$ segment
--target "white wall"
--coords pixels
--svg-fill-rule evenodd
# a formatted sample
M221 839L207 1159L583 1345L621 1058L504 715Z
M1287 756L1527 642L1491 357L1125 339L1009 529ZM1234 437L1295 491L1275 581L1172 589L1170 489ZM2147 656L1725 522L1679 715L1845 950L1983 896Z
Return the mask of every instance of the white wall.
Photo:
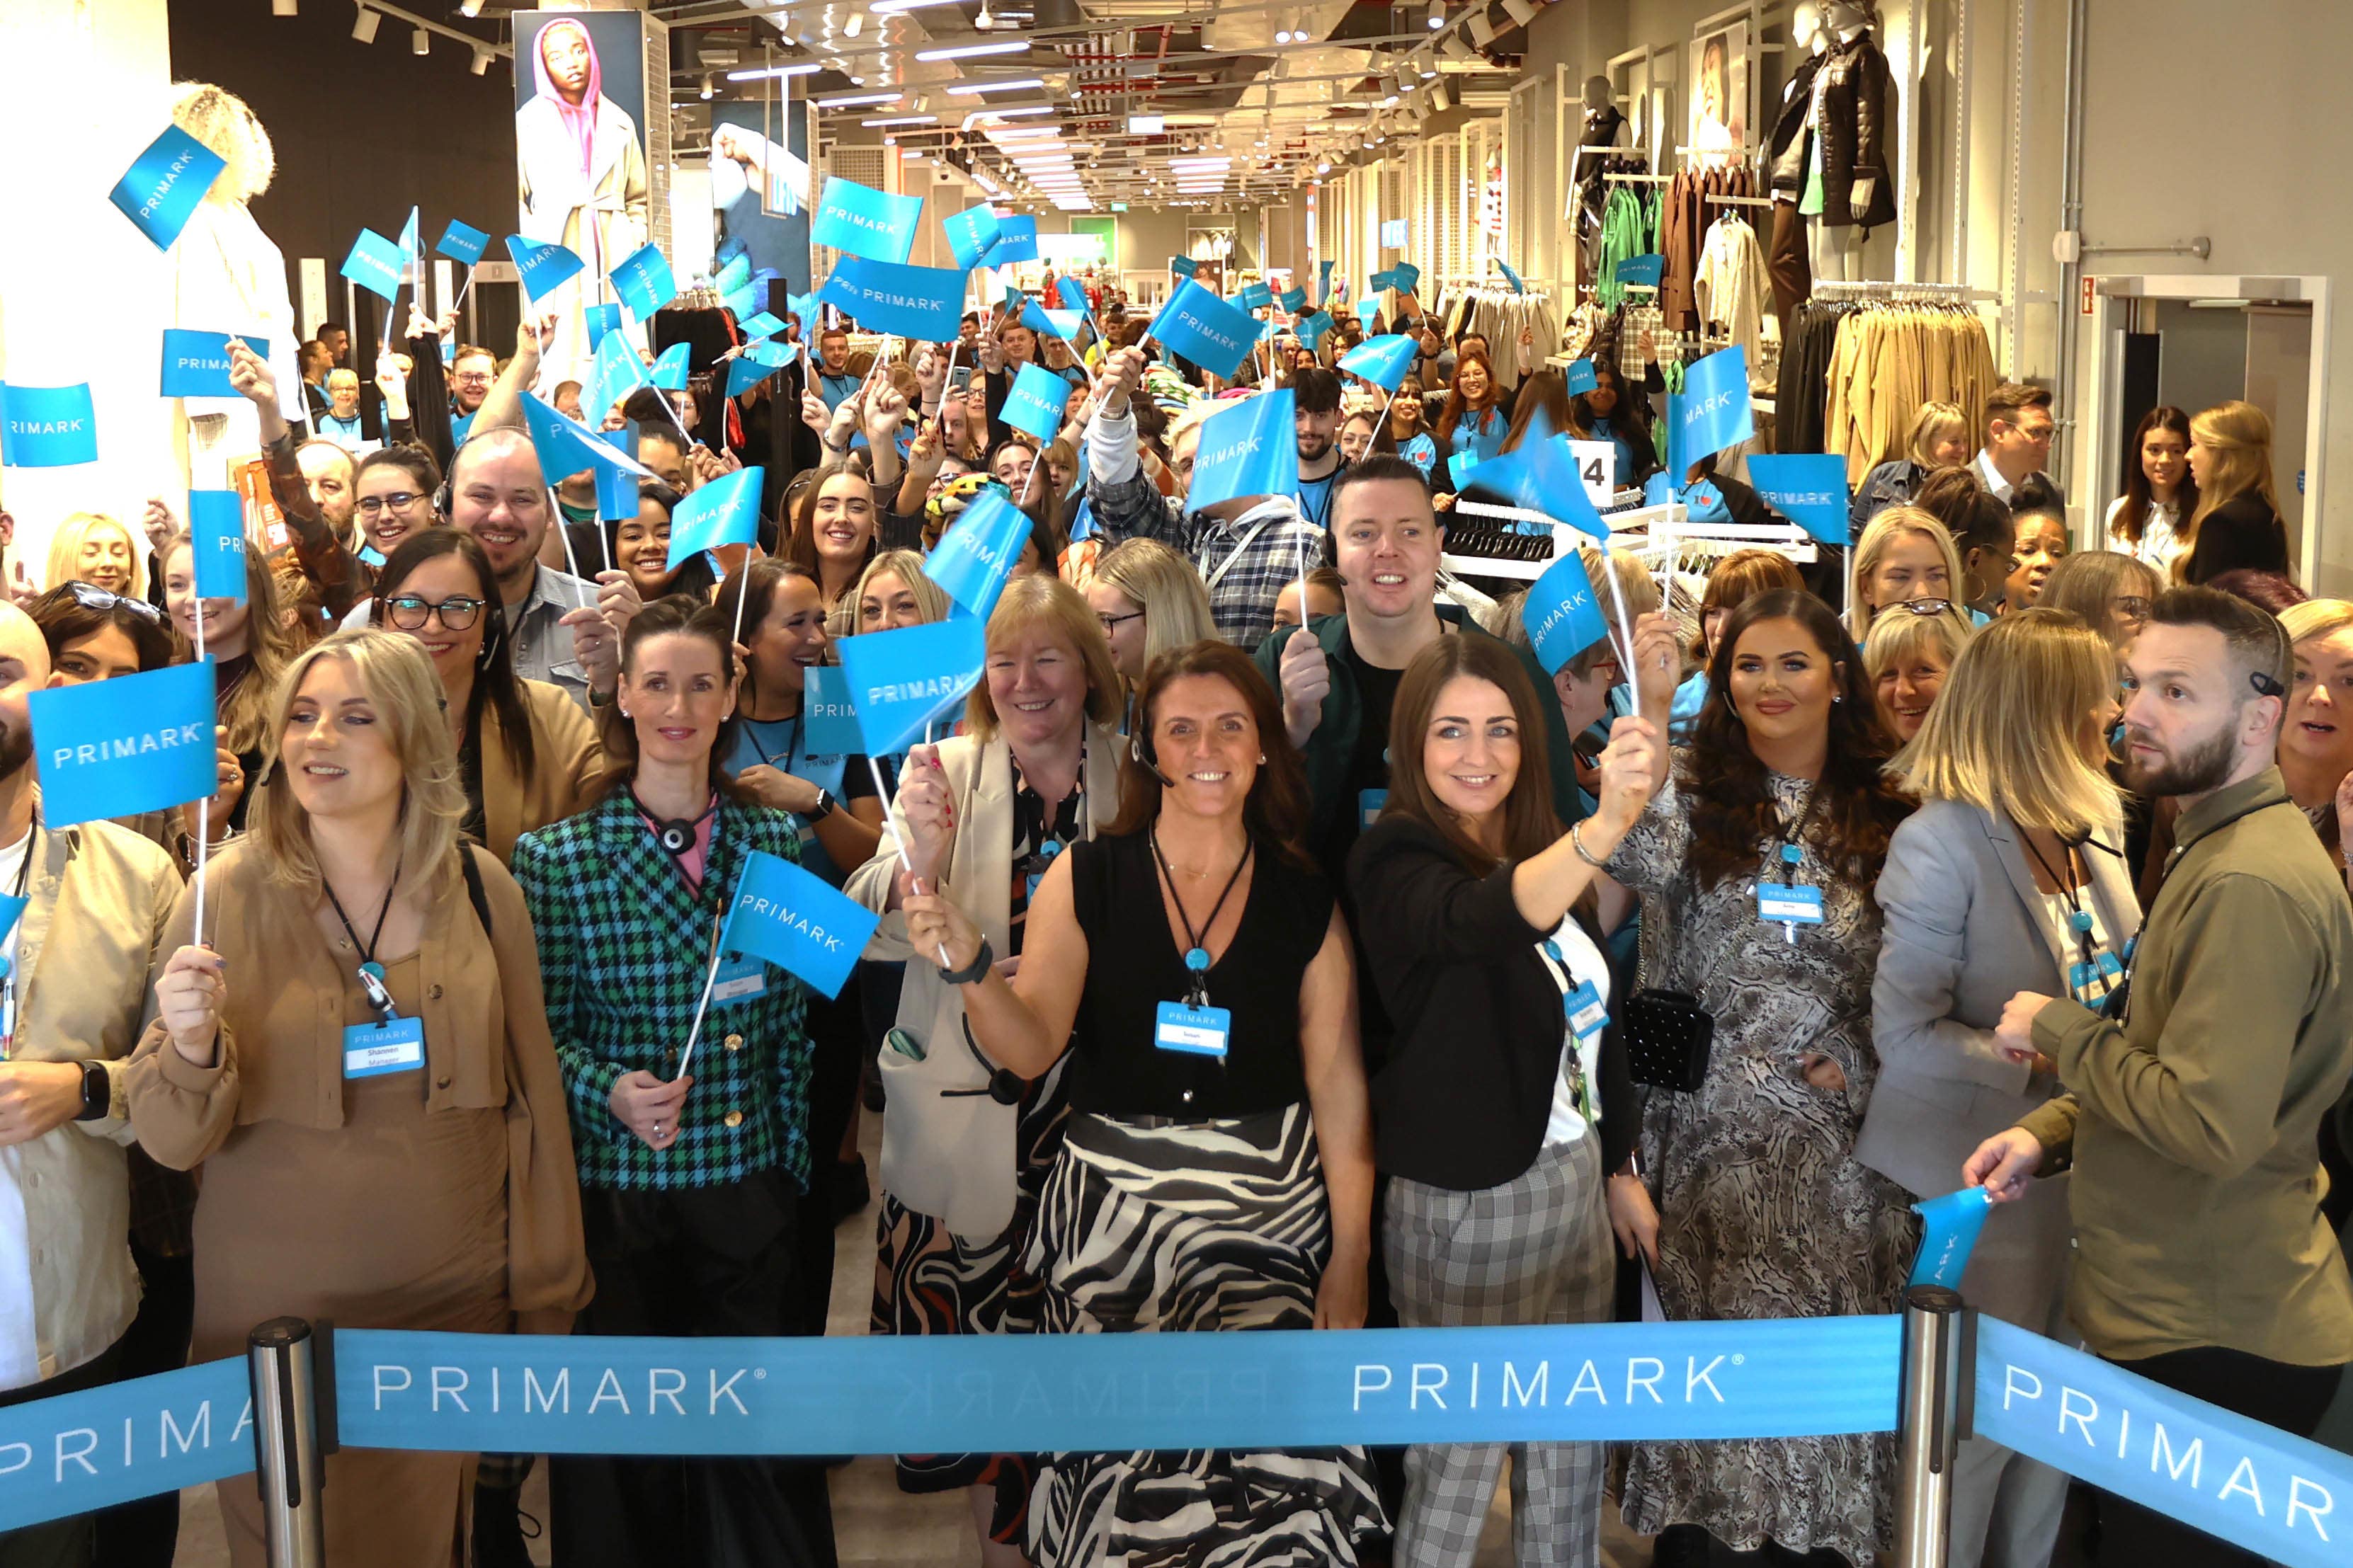
M146 497L184 489L171 404L160 396L161 334L168 315L169 271L163 256L105 197L133 159L169 122L170 101L165 0L7 0L0 5L0 145L9 151L0 253L0 378L34 385L90 383L98 428L100 462L72 468L0 468L0 505L16 521L16 553L38 581L56 521L75 510L104 510L136 527Z

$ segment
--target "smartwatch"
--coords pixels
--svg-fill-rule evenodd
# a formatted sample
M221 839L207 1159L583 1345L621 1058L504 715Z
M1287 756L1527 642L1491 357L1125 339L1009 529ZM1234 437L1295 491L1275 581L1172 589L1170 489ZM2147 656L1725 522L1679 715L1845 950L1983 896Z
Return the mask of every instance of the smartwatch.
M81 1106L73 1118L77 1121L94 1121L106 1119L111 1109L111 1078L103 1063L94 1060L85 1060L79 1064L81 1075L80 1084Z
M993 964L993 953L985 935L979 944L972 963L963 970L952 971L943 968L939 971L944 984L955 986L976 983L985 978Z
M812 807L801 814L813 824L828 816L836 808L838 803L828 791L819 788L816 801Z

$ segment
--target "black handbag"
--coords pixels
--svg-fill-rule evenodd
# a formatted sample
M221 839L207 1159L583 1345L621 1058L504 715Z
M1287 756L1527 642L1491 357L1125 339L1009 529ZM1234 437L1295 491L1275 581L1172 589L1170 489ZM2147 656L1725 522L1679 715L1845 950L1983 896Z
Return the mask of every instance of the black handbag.
M1634 1083L1686 1093L1697 1092L1704 1081L1712 1045L1715 1019L1693 993L1653 987L1636 991L1626 1002L1623 1023L1630 1075Z

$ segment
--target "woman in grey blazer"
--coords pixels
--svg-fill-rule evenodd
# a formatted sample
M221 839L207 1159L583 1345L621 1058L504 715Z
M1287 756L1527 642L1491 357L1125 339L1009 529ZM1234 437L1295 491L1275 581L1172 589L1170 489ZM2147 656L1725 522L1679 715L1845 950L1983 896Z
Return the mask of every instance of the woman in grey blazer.
M1889 766L1923 804L1894 833L1877 889L1885 926L1873 989L1873 1037L1881 1070L1855 1150L1856 1159L1925 1198L1962 1186L1961 1166L1977 1145L2059 1090L2049 1058L2023 1059L1996 1043L1994 1030L2006 1003L2021 990L2073 995L2094 1005L2115 978L2141 918L2122 849L2119 797L2102 768L2115 707L2115 656L2106 640L2073 615L2030 608L1980 629L1962 650L1918 735ZM1949 1563L1956 1568L2042 1568L2051 1556L2064 1501L2065 1477L1979 1437L1965 1443L1957 1476ZM2070 1230L2067 1186L2056 1178L1989 1221L1959 1286L1978 1310L2032 1331L2062 1337Z

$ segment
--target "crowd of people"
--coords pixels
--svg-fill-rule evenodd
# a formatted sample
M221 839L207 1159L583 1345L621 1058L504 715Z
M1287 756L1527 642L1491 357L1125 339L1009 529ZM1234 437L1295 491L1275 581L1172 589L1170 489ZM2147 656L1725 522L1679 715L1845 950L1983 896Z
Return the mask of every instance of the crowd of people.
M27 900L9 933L0 1132L30 1226L33 1312L6 1328L19 1401L232 1353L264 1317L481 1333L821 1335L839 1222L872 1211L872 1333L983 1335L1604 1322L1648 1290L1669 1319L1794 1319L1894 1310L1918 1241L1913 1202L1977 1184L2000 1202L1961 1287L1978 1309L2292 1431L2311 1432L2353 1356L2353 1290L2339 1242L2352 1067L2352 606L2295 587L2258 410L2151 411L2099 551L2071 552L2044 391L2001 387L1977 442L1956 406L1924 408L1907 458L1867 477L1841 565L1746 550L1715 567L1686 625L1633 556L1588 549L1576 563L1624 626L1548 668L1511 592L1464 595L1440 569L1461 454L1483 459L1547 429L1615 442L1626 483L1658 468L1646 388L1599 355L1587 393L1540 369L1512 384L1406 296L1418 363L1394 397L1335 374L1356 319L1311 349L1280 334L1232 385L1165 353L1109 289L1095 344L971 317L955 343L861 342L830 319L774 378L730 398L724 366L580 416L638 435L637 509L604 518L592 475L545 471L521 399L582 395L541 363L557 323L528 321L504 361L418 314L375 366L370 445L343 328L305 347L310 428L285 421L268 363L237 345L232 379L258 410L280 536L256 540L245 603L196 597L187 533L171 510L59 521L42 577L0 608L0 883ZM1503 1446L1377 1450L901 1455L903 1489L964 1494L989 1564L1469 1563L1508 1454ZM1607 1495L1672 1564L1883 1562L1894 1544L1891 1436L1511 1446L1514 1552L1524 1565L1595 1562ZM559 1457L550 1468L558 1563L833 1563L824 1468L806 1460ZM217 668L217 795L179 811L52 832L41 826L27 695L188 660L199 632ZM872 760L818 739L811 694L841 640L944 619L925 552L992 489L1030 523L954 731ZM343 1452L327 1461L330 1557L347 1564L518 1563L522 1457ZM729 891L752 850L798 862L881 917L850 984L830 999L756 958L720 965L696 1055L681 1069ZM1976 1437L1957 1473L1954 1563L2049 1562L2065 1479ZM1273 384L1294 394L1297 491L1187 504L1204 422ZM0 1562L168 1563L174 1507L167 1498L0 1538ZM668 560L682 498L773 453L757 543ZM2242 1554L2115 1498L2101 1500L2101 1562L2229 1563ZM1070 383L1064 428L1041 441L1004 423L1012 376L1034 363ZM223 1484L235 1560L262 1561L254 1489ZM1710 462L1674 478L1745 513L1763 504ZM860 1114L881 1112L880 1171L858 1155ZM1220 1022L1171 1037L1168 1008Z

